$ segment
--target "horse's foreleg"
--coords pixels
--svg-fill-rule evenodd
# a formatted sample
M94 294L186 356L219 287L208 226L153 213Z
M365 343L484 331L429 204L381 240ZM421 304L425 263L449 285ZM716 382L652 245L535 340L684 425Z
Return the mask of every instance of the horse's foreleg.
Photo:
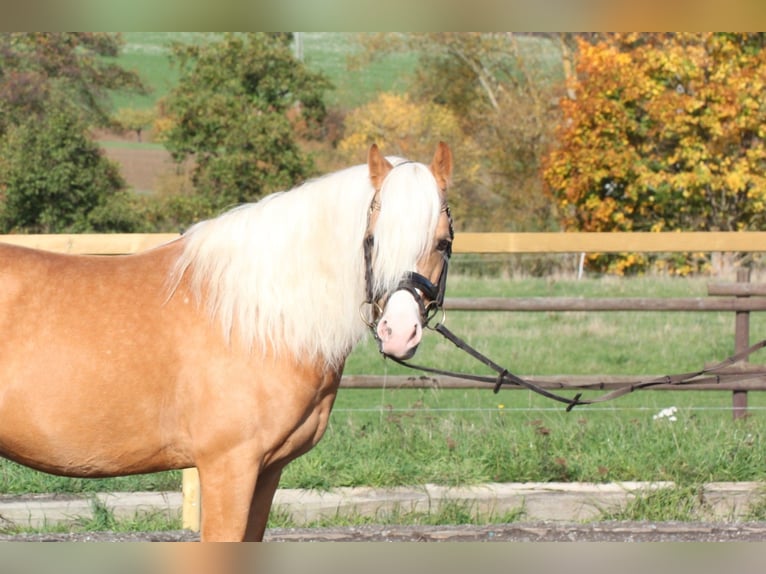
M270 467L263 470L259 475L250 509L248 525L245 539L249 541L261 541L263 537L271 508L274 495L279 483L282 471L282 467L276 468Z
M258 462L249 457L239 457L236 452L229 455L220 456L211 461L197 461L200 480L201 504L201 542L223 541L240 541L245 540L248 527L248 520L258 477Z

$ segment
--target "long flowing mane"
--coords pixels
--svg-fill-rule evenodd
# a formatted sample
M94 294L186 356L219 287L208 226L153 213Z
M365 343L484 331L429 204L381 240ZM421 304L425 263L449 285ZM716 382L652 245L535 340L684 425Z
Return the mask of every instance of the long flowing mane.
M364 164L312 180L291 191L274 194L257 203L240 206L216 218L195 225L184 236L184 249L172 274L172 290L186 276L197 299L214 320L219 321L227 339L253 350L288 351L300 359L322 357L328 364L338 366L366 331L357 311L365 296L363 242L367 228L369 208L375 192ZM381 292L390 290L429 248L441 207L437 186L428 168L422 164L388 158L397 167L390 172L381 190L381 208L375 230L373 275Z

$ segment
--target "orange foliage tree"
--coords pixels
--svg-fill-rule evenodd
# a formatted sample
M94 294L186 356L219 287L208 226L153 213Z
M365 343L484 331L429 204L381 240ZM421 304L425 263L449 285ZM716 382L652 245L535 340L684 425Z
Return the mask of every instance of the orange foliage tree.
M558 209L564 229L587 231L740 230L762 228L766 214L766 145L766 102L763 97L766 78L766 34L711 33L647 34L630 33L602 36L595 45L579 40L575 73L569 80L568 97L560 102L564 118L557 134L557 146L545 159L543 177ZM635 257L618 259L595 256L590 259L594 267L621 272L641 269L648 261ZM689 270L688 260L675 271Z

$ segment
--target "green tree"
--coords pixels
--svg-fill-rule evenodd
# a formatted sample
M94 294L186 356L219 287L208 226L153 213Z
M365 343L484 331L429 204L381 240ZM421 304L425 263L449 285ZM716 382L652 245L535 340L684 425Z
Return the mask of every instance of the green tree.
M309 71L292 53L290 34L247 33L243 34L227 34L219 41L203 45L175 45L172 53L181 73L180 81L162 104L164 112L171 120L171 127L163 132L164 144L179 163L192 156L196 164L193 179L197 191L210 198L214 207L255 200L273 191L288 188L311 173L314 165L301 151L297 143L298 135L314 135L326 112L322 94L331 86L323 75Z
M90 138L89 129L94 125L109 125L111 109L108 94L114 90L145 92L146 88L136 73L124 69L115 62L122 40L116 33L0 33L0 231L35 232L135 230L141 223L132 205L132 198L122 191L124 184L115 165L105 159Z
M142 134L145 129L151 126L156 116L156 112L152 109L120 108L114 115L114 121L119 129L125 131L135 132L138 142L142 142Z
M12 124L21 122L32 115L43 116L50 101L56 97L64 97L91 123L104 126L109 123L111 110L108 95L111 90L123 90L145 93L148 89L136 73L123 68L115 61L123 42L119 34L87 32L68 33L62 32L38 32L34 33L0 33L0 135Z
M631 230L652 231L675 230L729 230L760 229L766 224L766 105L762 96L766 81L766 34L683 34L617 34L600 38L595 45L580 41L575 74L570 80L569 95L561 104L565 119L557 135L558 145L547 158L544 176L566 229L590 231ZM647 262L635 257L628 266L623 259L592 256L594 267L622 272L641 269ZM686 263L678 269L688 270Z
M48 105L43 122L36 116L9 128L0 148L0 231L7 233L20 231L38 233L99 231L112 230L109 223L119 223L117 230L126 231L134 230L129 215L116 216L113 201L126 201L119 193L125 186L116 166L104 157L98 147L89 137L86 123L65 103L53 102Z

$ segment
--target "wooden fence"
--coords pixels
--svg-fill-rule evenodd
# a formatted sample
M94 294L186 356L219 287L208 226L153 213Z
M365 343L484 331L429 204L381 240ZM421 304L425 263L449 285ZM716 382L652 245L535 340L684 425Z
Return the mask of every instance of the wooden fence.
M667 233L460 233L455 236L454 253L611 253L634 252L766 252L766 232L671 232ZM740 271L737 283L709 285L707 298L652 299L648 298L592 299L570 298L508 298L446 299L447 310L540 312L557 311L664 311L730 311L735 315L735 351L745 349L749 342L749 316L751 312L766 310L766 286L748 283L748 273ZM176 238L177 234L84 234L80 235L0 235L0 241L30 247L75 254L127 254L150 248ZM199 529L199 485L195 468L184 471L184 528ZM733 392L733 413L736 418L746 413L747 390L766 390L766 377L756 376L747 382L722 383L713 387L718 390L727 390ZM472 382L461 379L405 376L392 381L388 376L387 386L438 386L442 388L475 386ZM588 388L593 385L593 377L562 376L546 378L551 388ZM379 387L383 382L380 376L345 376L341 384L345 387ZM598 377L600 389L613 388L626 384L626 377ZM690 389L706 389L712 386L699 384L683 387ZM747 369L747 365L738 365L739 370Z
M511 254L526 253L717 252L766 252L766 232L706 232L618 233L457 233L453 252L478 254L497 253ZM738 283L710 284L708 292L709 297L660 299L656 298L462 298L447 298L445 308L456 311L504 311L527 312L578 311L597 312L615 311L712 312L729 311L735 314L735 351L745 349L749 342L749 316L752 311L766 311L766 286L749 284L747 274L740 271ZM0 240L18 245L74 254L127 254L147 249L177 238L179 234L93 234L63 235L0 235ZM611 388L623 385L634 378L615 376L562 376L546 378L548 388L589 389L598 381L598 388ZM482 386L480 383L447 377L399 377L387 377L388 386L411 387L437 386L445 388ZM747 390L766 390L766 379L755 378L747 382L723 383L714 387L719 390L728 390L734 393L734 416L744 414ZM376 375L357 375L343 377L342 386L357 388L381 387L383 378ZM699 384L684 387L690 389L708 389L710 385ZM654 389L669 388L661 385Z

